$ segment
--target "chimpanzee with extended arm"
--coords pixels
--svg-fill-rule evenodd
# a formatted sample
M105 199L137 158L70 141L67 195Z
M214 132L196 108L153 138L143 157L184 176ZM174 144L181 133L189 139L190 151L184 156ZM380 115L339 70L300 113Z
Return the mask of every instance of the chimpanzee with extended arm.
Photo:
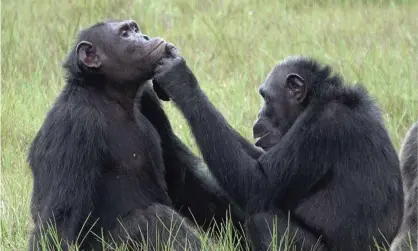
M171 241L175 250L187 246L193 250L200 250L201 243L195 232L174 209L171 198L180 198L174 203L187 203L190 197L177 195L199 182L189 182L185 185L185 179L193 179L185 166L199 164L198 159L175 137L149 81L158 62L166 53L166 42L159 38L150 38L142 34L134 21L110 21L96 24L80 32L77 43L71 51L64 66L67 71L66 85L50 111L30 147L28 159L34 178L31 207L32 217L35 225L30 239L29 250L47 249L54 250L60 247L67 251L70 244L77 244L82 249L102 250L101 239L103 232L106 242L126 242L130 244L147 244L157 249ZM216 200L221 197L211 193L211 188L201 186L193 187L200 196L198 202ZM55 242L54 233L49 234L48 224L53 224L59 243ZM215 210L197 212L200 217L209 217ZM221 200L222 204L226 208L226 200ZM173 190L178 186L180 191ZM217 209L221 211L221 203Z
M274 68L260 88L260 93L266 102L253 129L256 137L260 137L256 144L264 149L265 153L256 158L247 153L250 146L238 141L231 127L211 103L200 88L196 79L175 48L171 45L171 56L162 60L153 81L172 99L188 121L199 147L208 166L223 188L249 214L246 226L248 236L255 250L266 250L271 242L273 218L277 218L276 232L280 238L287 229L288 211L290 215L290 235L296 234L296 247L306 250L317 244L320 250L330 250L363 251L393 240L401 223L403 206L402 185L398 157L383 123L378 107L362 86L346 86L340 76L332 76L330 67L323 67L313 60L301 57L289 57Z

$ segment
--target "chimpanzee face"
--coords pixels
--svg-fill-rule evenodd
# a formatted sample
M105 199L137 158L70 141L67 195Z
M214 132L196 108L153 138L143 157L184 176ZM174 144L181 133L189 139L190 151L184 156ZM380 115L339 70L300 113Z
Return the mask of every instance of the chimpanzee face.
M113 21L107 22L102 25L92 27L89 31L84 33L84 37L82 37L76 48L76 52L79 60L88 68L102 74L109 79L117 82L146 80L152 78L153 71L157 64L164 56L166 52L165 49L166 42L160 38L150 38L142 33L135 21L130 20L128 21Z
M288 130L303 110L302 103L306 95L306 85L304 79L296 73L294 69L285 64L278 64L271 72L263 84L259 87L259 92L263 99L264 103L258 115L258 118L254 125L253 130L254 138L259 138L256 143L256 146L258 146L265 150L269 149L280 141L283 136Z

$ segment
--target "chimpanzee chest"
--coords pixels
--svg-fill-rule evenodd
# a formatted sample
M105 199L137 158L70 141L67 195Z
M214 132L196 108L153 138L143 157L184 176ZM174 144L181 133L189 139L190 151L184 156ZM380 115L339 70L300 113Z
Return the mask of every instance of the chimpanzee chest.
M112 153L115 164L115 168L124 170L131 173L142 172L156 171L163 168L162 152L160 144L160 137L150 122L145 118L141 117L138 121L126 118L122 121L120 121L116 126L111 124L109 129L113 131L110 138L110 152Z
M121 119L109 123L109 129L111 132L109 135L109 150L112 160L112 164L108 165L104 173L104 184L106 184L106 196L111 199L112 203L126 204L124 208L132 208L137 207L138 203L143 204L147 204L157 201L164 204L169 203L164 175L164 168L162 155L162 151L160 145L160 137L150 122L142 116L139 120L135 120L127 118ZM125 194L117 193L112 196L113 191L125 191Z

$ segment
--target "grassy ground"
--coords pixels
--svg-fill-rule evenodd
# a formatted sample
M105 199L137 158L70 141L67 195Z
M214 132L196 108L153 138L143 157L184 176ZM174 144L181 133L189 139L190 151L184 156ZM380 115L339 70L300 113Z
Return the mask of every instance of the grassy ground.
M16 0L2 2L1 15L1 154L2 168L0 205L1 209L1 250L25 250L30 227L29 214L29 203L32 180L26 161L28 146L36 133L53 101L63 85L61 63L73 42L75 33L78 29L103 19L114 18L131 18L137 20L145 32L151 36L161 36L175 44L191 66L209 97L235 128L248 138L251 138L251 127L262 102L256 89L276 62L287 55L300 54L311 56L330 64L345 77L348 82L363 82L384 110L385 122L395 145L398 149L407 128L417 119L418 112L418 1L367 1L368 5L355 1L315 1L301 0L290 3L280 3L286 1L248 0L164 0L160 1L146 0L92 0L88 1ZM170 103L166 107L176 131L185 142L197 152L194 141L184 120Z

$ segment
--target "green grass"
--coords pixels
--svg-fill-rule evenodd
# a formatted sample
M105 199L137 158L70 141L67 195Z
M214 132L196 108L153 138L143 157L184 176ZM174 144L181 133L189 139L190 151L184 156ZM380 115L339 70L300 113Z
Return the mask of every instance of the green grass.
M281 59L289 55L299 54L313 57L330 64L351 83L363 82L384 111L384 119L394 144L398 149L406 131L417 118L418 110L418 1L367 1L367 5L359 1L317 1L301 0L297 1L233 0L164 0L160 1L148 0L92 0L88 1L16 0L1 2L1 154L2 168L0 205L1 209L1 250L25 250L30 227L29 204L32 185L32 177L26 162L28 146L39 128L47 112L63 85L63 74L61 63L74 41L76 30L101 20L113 18L124 19L131 18L137 20L143 30L150 36L160 36L176 45L195 73L207 95L237 130L250 139L252 124L261 105L261 98L257 93L257 89L273 66ZM185 121L172 104L164 104L178 135L197 153L197 148Z

